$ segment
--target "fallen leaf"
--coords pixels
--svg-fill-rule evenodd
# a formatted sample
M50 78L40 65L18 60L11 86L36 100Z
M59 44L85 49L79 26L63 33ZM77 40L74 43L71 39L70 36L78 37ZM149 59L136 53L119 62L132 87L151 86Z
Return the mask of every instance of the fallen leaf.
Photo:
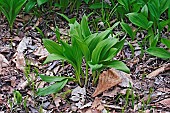
M105 71L99 76L99 80L98 85L95 91L92 95L92 97L94 97L98 95L106 90L107 90L112 87L120 83L121 82L121 78L116 71L110 69L106 71Z
M24 72L26 64L25 60L24 55L23 53L16 53L14 56L13 62L17 64L16 65L17 69L18 69Z
M103 96L111 97L115 97L116 94L117 96L118 91L119 93L121 89L119 87L115 87L114 90L113 90L109 92L105 92L104 91Z
M22 53L27 49L28 45L32 43L32 41L31 37L24 37L20 43L19 44L17 48L17 52L20 53Z
M57 97L53 99L54 103L55 103L55 107L59 108L58 107L60 106L61 98L59 97Z
M128 74L122 71L116 70L115 70L118 74L118 76L119 74L122 79L122 82L118 84L119 86L124 87L129 87L133 86L132 77L131 79L130 74Z
M48 56L48 52L43 46L39 46L41 47L37 47L39 48L33 52L34 55L39 56L39 60L38 58L39 61L46 58Z
M71 94L71 98L69 98L73 101L77 103L73 105L72 104L72 108L77 108L75 107L80 108L84 105L85 99L86 91L85 87L82 88L79 86L77 87L76 88L72 90Z
M5 57L4 55L0 54L0 68L8 67L9 66L9 62L8 61Z
M162 100L157 103L159 103L165 106L166 107L170 108L170 98L169 98Z
M152 78L156 76L165 71L170 70L170 63L169 63L167 64L166 64L163 66L157 69L146 76L148 78Z

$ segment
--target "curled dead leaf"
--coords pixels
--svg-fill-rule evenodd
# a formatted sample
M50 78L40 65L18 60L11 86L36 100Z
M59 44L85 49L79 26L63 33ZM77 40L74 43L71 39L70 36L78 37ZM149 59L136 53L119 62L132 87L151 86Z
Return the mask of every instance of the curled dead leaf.
M110 69L106 71L105 71L99 76L99 80L98 85L95 91L92 95L92 97L94 97L98 95L106 90L107 90L112 87L118 84L122 81L121 78L116 71Z

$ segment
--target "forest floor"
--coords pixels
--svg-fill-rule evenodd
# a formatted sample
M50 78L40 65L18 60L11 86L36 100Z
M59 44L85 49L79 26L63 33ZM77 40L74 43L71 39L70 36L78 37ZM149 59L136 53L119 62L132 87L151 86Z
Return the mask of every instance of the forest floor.
M91 97L97 86L93 86L89 83L86 87L81 88L76 84L70 81L64 88L64 89L55 95L52 94L47 96L37 96L36 93L37 89L49 85L44 82L36 75L35 71L38 70L39 73L47 75L72 75L74 69L68 63L64 63L57 61L43 65L43 62L48 54L42 43L42 38L35 28L35 27L39 27L48 38L52 40L57 40L53 30L55 26L54 21L58 25L62 36L63 40L67 40L68 24L62 17L50 13L38 18L31 15L24 15L20 14L15 21L14 28L11 34L6 18L1 15L0 22L0 113L6 113L10 112L23 113L27 112L32 113L72 113L76 112L89 113L120 113L118 112L133 113L143 112L146 113L170 113L170 61L160 59L149 55L145 53L141 56L141 52L140 47L137 42L143 37L144 33L137 34L136 40L130 43L135 47L133 56L128 43L128 38L123 49L116 58L122 61L130 68L131 72L129 75L124 73L124 77L121 83L95 97ZM15 104L13 93L14 90L19 91L22 95L23 100L27 100L24 108L24 102L20 105ZM29 78L32 83L27 83ZM79 94L78 96L74 95L73 92ZM170 33L165 33L166 35L170 35ZM68 16L72 17L75 15L70 15ZM83 17L79 14L79 18Z

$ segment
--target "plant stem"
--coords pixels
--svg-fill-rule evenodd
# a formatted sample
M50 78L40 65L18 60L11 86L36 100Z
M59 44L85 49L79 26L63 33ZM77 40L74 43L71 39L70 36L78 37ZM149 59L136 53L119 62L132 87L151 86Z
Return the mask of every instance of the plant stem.
M100 70L98 70L97 73L97 75L95 79L94 84L96 84L100 74Z
M96 75L96 71L92 71L92 75L93 79L92 81L92 85L94 85L94 83Z
M85 83L85 87L87 85L88 77L88 64L86 62L86 68L85 75L86 73Z

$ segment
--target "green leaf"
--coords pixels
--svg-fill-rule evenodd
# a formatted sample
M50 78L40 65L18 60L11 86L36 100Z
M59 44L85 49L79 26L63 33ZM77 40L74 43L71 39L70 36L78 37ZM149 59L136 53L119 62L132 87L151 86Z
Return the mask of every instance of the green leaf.
M147 19L143 14L134 12L135 13L128 13L127 16L132 23L147 30L147 29L151 27L153 23L152 21L148 21Z
M121 51L124 45L126 34L124 37L113 46L113 48L117 48L118 49L116 53L114 54L116 54L120 51Z
M94 38L92 40L90 39L92 41L89 41L89 44L88 44L90 52L92 53L92 52L96 47L99 42L107 37L108 37L109 33L110 35L111 30L109 29L107 30L106 30L100 33ZM86 41L88 42L88 38Z
M162 37L161 42L167 46L169 49L170 47L170 40L165 38L163 38Z
M25 8L25 12L27 12L27 13L35 6L36 2L35 0L30 0L26 3Z
M150 12L155 18L155 19L159 20L161 14L160 9L160 1L158 0L153 0L155 1L152 0L148 3L148 7Z
M22 96L20 92L15 90L13 93L14 97L14 101L18 104L20 104L22 101Z
M89 37L87 36L91 35L90 28L89 30L88 24L87 17L84 15L81 21L81 25L82 35L85 37Z
M123 71L127 73L130 73L130 71L128 67L122 62L117 60L112 61L106 62L105 61L104 66L107 67L115 68L115 69Z
M133 41L135 37L135 34L132 29L129 25L123 22L120 23L120 24L124 31L125 30L127 34L128 32L128 34L131 38Z
M142 7L141 12L145 17L148 17L148 8L146 4Z
M95 3L89 6L91 7L88 8L93 9L101 9L103 7L104 8L111 8L111 6L109 4L103 3L103 6L102 5L102 3Z
M165 59L169 59L170 57L170 52L169 52L166 50L162 48L154 47L150 47L150 48L146 50L146 52L154 56L159 57Z
M159 23L159 30L162 31L165 26L169 24L170 24L170 19L162 21Z
M50 54L57 54L62 56L63 54L63 50L61 46L55 42L49 39L43 39L43 43L45 47Z
M104 61L108 61L112 59L117 53L118 48L117 50L117 48L111 48L105 55L104 57L100 59L100 63Z
M58 82L62 81L66 79L70 80L74 80L74 78L70 77L66 77L52 76L46 76L41 74L39 75L42 80L46 82Z
M89 67L93 70L92 71L98 70L99 69L103 67L103 64L93 64L92 62L88 62Z
M119 3L124 6L124 8L127 10L125 11L129 11L129 8L130 0L118 0L118 4Z
M92 62L96 64L97 63L98 63L102 54L104 54L103 56L105 56L106 52L115 44L117 43L117 40L114 38L108 38L104 40L100 42L99 42L95 48L92 53ZM102 52L102 50L104 50L103 53Z
M161 15L164 11L165 13L165 9L166 11L170 6L170 1L168 0L160 0L160 7Z
M49 54L43 64L45 64L52 61L57 60L65 60L70 61L68 59L61 55L57 54L50 54L50 56Z
M82 0L87 4L88 4L89 0Z
M56 26L55 32L57 40L60 42L60 32L58 26Z
M50 86L43 88L39 88L37 92L37 95L40 96L40 95L43 96L50 94L59 92L66 84L68 80L69 79L64 79L64 80L51 85L52 86Z
M20 1L16 0L0 0L0 11L4 14L7 19L10 26L11 31L12 30L13 24L16 18L16 17L20 11L23 5L25 4L26 0L18 0Z
M159 32L155 37L154 36L151 43L151 47L156 47L157 44L160 36ZM151 37L152 39L152 36Z
M37 0L38 7L39 6L40 6L45 3L49 1L47 0Z
M56 13L62 17L71 24L74 24L76 20L76 18L69 19L66 15L60 13Z

